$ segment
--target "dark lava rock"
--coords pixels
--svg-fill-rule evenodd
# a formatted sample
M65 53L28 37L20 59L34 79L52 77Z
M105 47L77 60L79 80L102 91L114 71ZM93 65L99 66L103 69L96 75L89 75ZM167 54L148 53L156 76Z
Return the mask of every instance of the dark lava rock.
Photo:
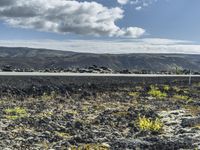
M193 144L193 140L188 138L180 139L176 138L168 139L162 139L158 137L148 137L150 138L142 139L134 139L130 140L124 139L118 140L112 143L111 146L113 150L125 150L123 149L130 150L136 150L140 149L145 150L172 150L185 149L194 148Z
M147 149L152 145L148 142L143 141L136 139L129 140L127 139L122 139L118 140L115 142L111 144L112 149L114 150L118 149L116 150L124 150L124 149L128 150L132 150L141 149L143 146L143 149Z
M184 127L192 127L196 125L200 124L200 117L196 118L183 118L182 121L181 126Z
M78 121L76 121L74 125L75 128L78 129L83 129L83 125L82 122Z

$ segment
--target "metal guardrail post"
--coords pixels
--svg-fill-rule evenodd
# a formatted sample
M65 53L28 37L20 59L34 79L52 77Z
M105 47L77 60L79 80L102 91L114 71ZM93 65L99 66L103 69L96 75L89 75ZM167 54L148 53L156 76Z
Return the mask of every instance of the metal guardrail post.
M190 69L189 83L190 86L191 84L192 78L192 74Z

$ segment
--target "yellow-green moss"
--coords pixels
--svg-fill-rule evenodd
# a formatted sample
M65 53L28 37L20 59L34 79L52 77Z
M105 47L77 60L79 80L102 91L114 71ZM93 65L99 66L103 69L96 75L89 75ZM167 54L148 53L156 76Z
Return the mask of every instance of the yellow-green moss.
M149 95L158 99L161 99L167 97L167 94L163 92L160 91L159 88L152 86L151 87L151 88L149 92L148 93Z
M6 114L5 117L6 118L12 120L14 120L26 117L28 116L28 114L25 108L16 107L14 108L9 108L4 110L5 114Z

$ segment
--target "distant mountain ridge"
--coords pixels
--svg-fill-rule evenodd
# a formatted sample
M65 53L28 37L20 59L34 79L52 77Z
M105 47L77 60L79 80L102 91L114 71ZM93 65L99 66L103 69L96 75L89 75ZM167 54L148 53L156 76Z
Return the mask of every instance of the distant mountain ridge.
M15 48L9 47L0 47L0 57L12 57L10 58L19 57L62 57L69 56L75 54L75 52L67 51L61 51L46 49L36 49L32 48L18 47L13 47Z
M0 47L0 67L6 65L10 65L16 68L27 68L40 69L56 67L64 68L77 67L84 67L93 65L102 66L108 67L115 70L121 70L125 69L134 70L140 70L144 69L145 70L157 71L170 70L176 68L189 69L197 71L200 71L200 55L188 54L144 54L140 53L130 54L101 54L83 53L79 53L68 51L64 51L45 49L22 48L20 47L13 48L5 47Z

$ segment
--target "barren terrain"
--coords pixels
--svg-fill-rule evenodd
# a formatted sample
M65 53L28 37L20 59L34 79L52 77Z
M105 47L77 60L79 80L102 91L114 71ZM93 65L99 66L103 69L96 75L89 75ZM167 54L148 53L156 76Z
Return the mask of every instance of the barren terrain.
M193 79L193 84L189 87L187 78L141 78L137 77L133 78L121 77L67 77L5 77L0 77L0 91L1 95L0 106L0 149L26 149L41 150L48 149L63 150L67 149L92 150L92 149L99 150L103 149L108 150L142 149L155 150L160 149L164 150L181 149L200 149L200 104L199 100L200 96L200 85L199 78Z

